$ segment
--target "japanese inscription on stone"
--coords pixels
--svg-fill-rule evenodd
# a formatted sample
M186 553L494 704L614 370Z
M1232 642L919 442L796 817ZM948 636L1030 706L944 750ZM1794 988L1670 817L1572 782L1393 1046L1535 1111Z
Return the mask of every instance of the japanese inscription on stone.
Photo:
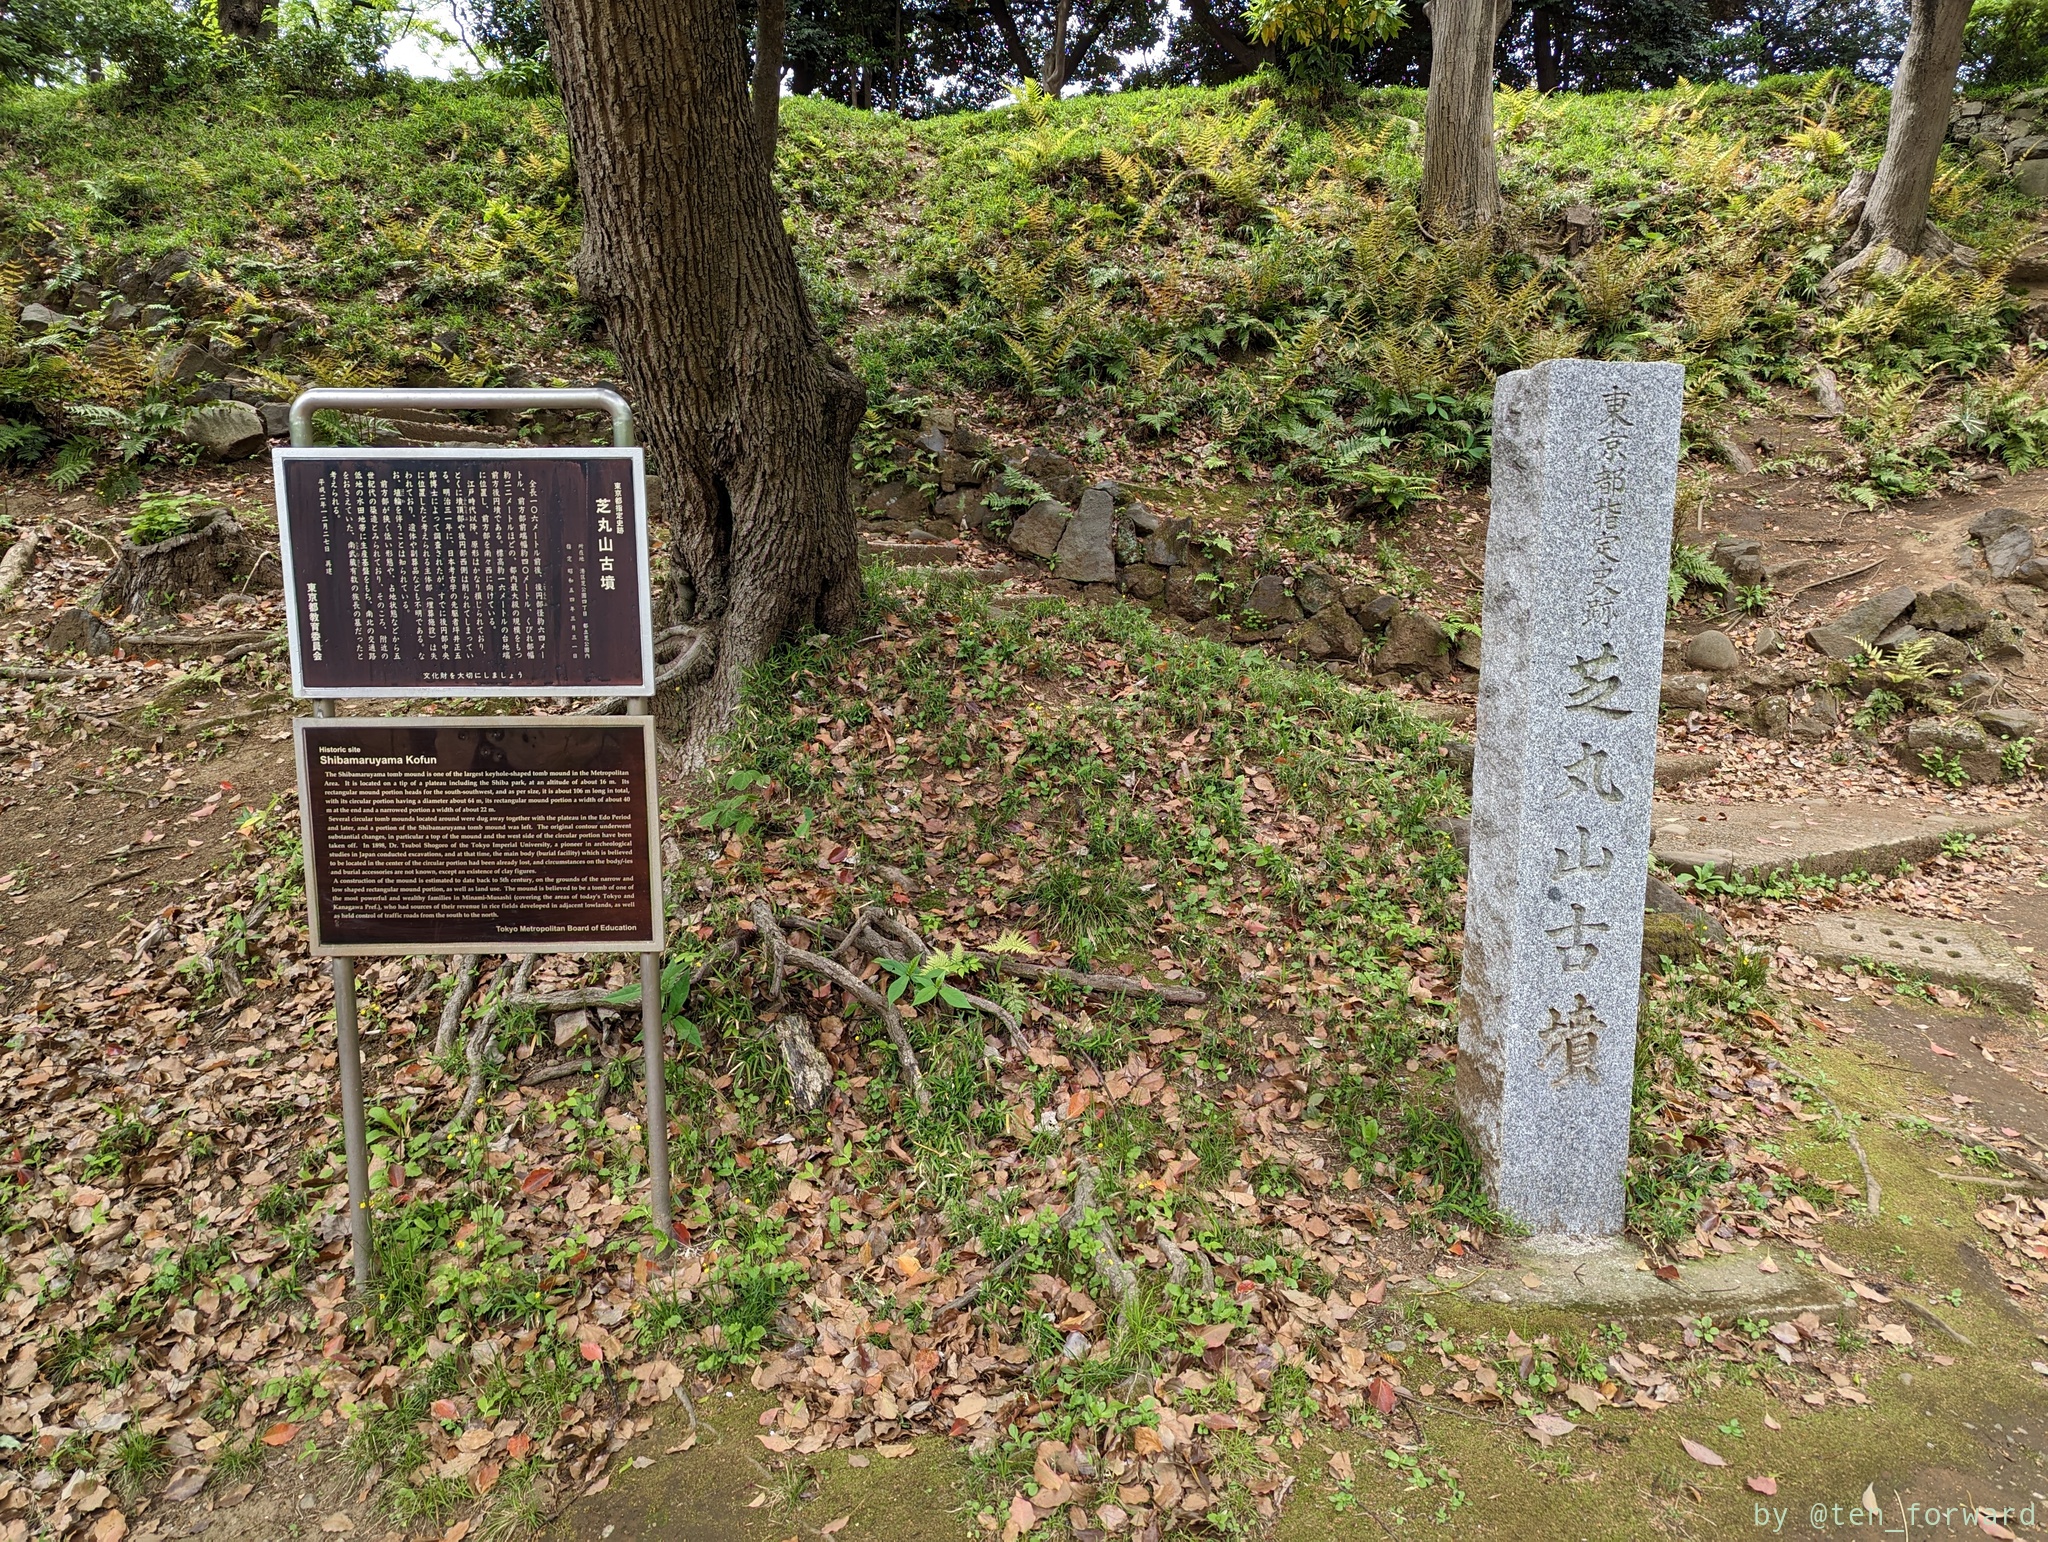
M662 947L652 720L647 718L461 718L303 719L296 722L312 939L315 953L644 951Z
M1484 654L1476 741L1458 1075L1459 1108L1497 1203L1535 1232L1601 1236L1621 1230L1654 756L1683 378L1682 366L1558 360L1502 377L1496 385L1493 495L1485 563Z
M290 449L274 451L295 685L300 696L644 694L653 669L640 451Z

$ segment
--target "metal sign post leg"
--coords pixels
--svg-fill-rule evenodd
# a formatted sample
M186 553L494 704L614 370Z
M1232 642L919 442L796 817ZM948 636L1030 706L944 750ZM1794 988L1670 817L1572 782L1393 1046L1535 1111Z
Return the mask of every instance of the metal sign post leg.
M660 991L661 954L648 952L641 957L644 1080L645 1084L648 1157L650 1170L652 1219L667 1248L673 1240L664 1061L664 1036Z
M354 1283L359 1289L368 1285L376 1274L369 1211L369 1178L354 965L351 958L335 958L332 964L352 1246Z

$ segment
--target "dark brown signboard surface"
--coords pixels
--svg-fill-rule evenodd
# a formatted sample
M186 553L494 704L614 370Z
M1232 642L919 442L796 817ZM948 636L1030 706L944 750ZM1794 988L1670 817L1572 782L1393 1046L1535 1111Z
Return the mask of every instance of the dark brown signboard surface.
M317 953L660 951L662 940L652 720L645 718L298 719L296 729L313 949Z
M322 697L646 694L653 667L640 452L633 450L428 450L290 449L273 451L290 618L289 633L296 695Z

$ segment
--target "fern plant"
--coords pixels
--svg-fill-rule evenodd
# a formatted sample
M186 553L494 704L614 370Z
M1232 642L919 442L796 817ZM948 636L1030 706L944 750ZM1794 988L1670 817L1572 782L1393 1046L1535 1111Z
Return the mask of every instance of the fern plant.
M1671 548L1668 601L1673 606L1679 605L1691 587L1695 586L1723 593L1729 588L1730 580L1726 572L1712 560L1705 549L1680 541L1674 541Z

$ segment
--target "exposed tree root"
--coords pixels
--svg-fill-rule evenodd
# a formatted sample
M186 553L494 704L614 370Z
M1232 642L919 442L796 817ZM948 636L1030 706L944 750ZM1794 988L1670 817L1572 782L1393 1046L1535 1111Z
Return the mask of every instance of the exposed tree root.
M841 986L847 993L873 1010L882 1020L903 1067L905 1079L921 1110L930 1109L930 1095L924 1084L920 1061L894 1004L836 960L791 945L767 900L755 899L749 912L771 961L770 998L778 1002L783 996L786 970L792 966L823 977Z
M493 1060L494 1036L509 999L524 990L539 956L529 953L521 961L508 990L503 990L487 999L466 1040L465 1052L469 1075L462 1102L446 1128L452 1133L468 1122L482 1101L484 1079Z
M1140 977L1077 971L1059 966L1036 964L1007 955L967 949L964 956L994 971L1029 981L1056 979L1090 993L1153 996L1168 1005L1203 1005L1209 997L1199 988L1156 984ZM782 918L785 926L806 931L836 946L844 941L849 929L795 914Z
M1137 1284L1135 1272L1123 1260L1116 1246L1114 1235L1106 1219L1096 1219L1091 1233L1097 1245L1094 1264L1120 1311L1135 1293ZM1096 1175L1092 1167L1082 1164L1076 1182L1074 1199L1066 1220L1069 1232L1089 1226L1089 1214L1095 1207Z
M441 1014L433 1053L437 1058L446 1056L452 1052L466 1006L475 989L481 964L481 954L468 954L459 956L455 978Z

